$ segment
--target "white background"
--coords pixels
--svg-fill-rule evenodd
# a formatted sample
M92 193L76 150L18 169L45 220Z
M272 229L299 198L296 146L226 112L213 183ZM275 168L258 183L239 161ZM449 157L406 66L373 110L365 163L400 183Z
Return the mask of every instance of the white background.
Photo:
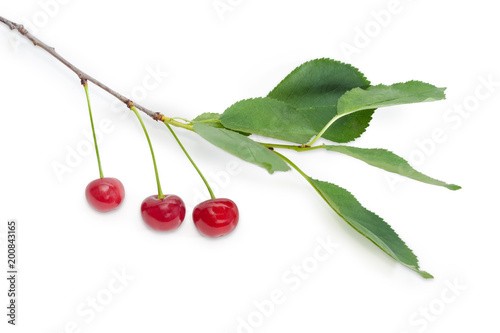
M220 14L212 1L155 1L1 0L0 15L17 22L24 21L32 32L76 65L127 96L144 96L140 103L163 114L191 119L202 112L221 112L237 100L265 95L292 69L311 58L328 57L354 64L376 85L417 79L448 88L446 101L378 110L367 132L353 144L362 147L384 147L412 160L419 171L464 187L457 192L395 177L350 158L327 152L285 153L314 177L336 183L351 190L365 206L383 216L418 255L422 269L434 274L435 280L425 280L392 260L338 218L298 174L291 172L273 176L222 151L181 128L176 131L220 195L231 198L240 206L241 223L231 236L211 241L197 233L189 213L205 188L163 125L144 118L155 147L164 192L178 194L190 208L183 225L173 233L154 233L143 224L139 211L141 201L156 190L152 164L144 134L130 112L92 84L90 88L96 126L105 121L112 125L99 143L105 176L120 178L126 189L126 200L118 211L102 215L89 208L84 197L85 186L99 175L93 151L87 152L89 123L83 90L73 73L2 25L0 29L0 169L1 268L5 272L6 220L16 218L19 225L19 264L18 327L6 325L7 280L0 282L1 326L11 332L301 332L490 332L498 330L498 221L498 164L499 83L498 13L493 1L400 1L395 8L390 1L306 1L221 0L232 9ZM339 244L331 254L323 251L320 263L313 256L321 241ZM301 278L290 270L304 264L309 273ZM58 176L53 165L65 164L70 171ZM79 157L68 167L69 150L79 151ZM445 135L439 142L429 143L435 130ZM271 294L281 293L280 304L270 305ZM114 276L124 272L130 279L120 283ZM154 82L149 73L157 70L163 73ZM497 82L486 88L481 79ZM356 53L342 51L349 43ZM466 110L461 117L453 107ZM97 299L96 311L91 306L92 298ZM360 32L368 30L369 36L363 39Z

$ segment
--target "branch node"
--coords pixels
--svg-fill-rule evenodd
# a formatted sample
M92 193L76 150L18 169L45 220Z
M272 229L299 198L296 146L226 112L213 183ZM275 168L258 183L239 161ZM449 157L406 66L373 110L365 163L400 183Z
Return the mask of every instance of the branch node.
M20 33L24 36L27 34L28 34L28 32L24 27L23 25L17 25L17 29L19 32Z
M88 81L92 82L98 87L115 97L122 102L130 109L134 107L142 111L156 121L160 120L164 122L167 119L163 114L154 112L146 108L139 105L135 105L132 101L95 79L85 73L72 64L56 52L55 48L46 44L34 36L25 29L23 25L15 23L0 16L0 23L2 23L12 30L16 30L23 36L30 41L36 46L40 47L66 66L77 75L83 85L88 85Z
M162 121L163 123L166 118L164 115L159 112L155 112L153 119L157 121Z

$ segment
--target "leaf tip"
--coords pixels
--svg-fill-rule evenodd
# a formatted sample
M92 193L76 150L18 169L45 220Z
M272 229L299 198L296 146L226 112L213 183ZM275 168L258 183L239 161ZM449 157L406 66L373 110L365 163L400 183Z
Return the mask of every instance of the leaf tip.
M424 271L418 270L417 273L422 277L426 279L434 279L434 276L429 273Z
M451 184L447 186L448 189L454 191L462 189L462 187L458 185L452 184Z

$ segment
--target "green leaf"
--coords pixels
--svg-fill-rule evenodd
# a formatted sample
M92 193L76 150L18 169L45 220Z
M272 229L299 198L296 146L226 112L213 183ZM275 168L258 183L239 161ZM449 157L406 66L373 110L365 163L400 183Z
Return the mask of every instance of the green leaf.
M266 169L271 174L277 171L286 171L290 170L289 166L279 157L267 148L243 135L227 129L213 127L209 125L201 123L195 123L193 126L194 131L206 140L224 150L246 161L257 165Z
M363 207L355 197L348 191L334 184L313 179L308 177L310 183L337 214L341 217L352 227L372 242L391 257L403 265L413 270L425 278L433 278L432 275L419 269L418 259L392 228L379 216Z
M351 114L358 111L373 109L397 105L441 100L445 98L444 92L446 88L438 88L430 84L418 81L409 81L404 83L397 83L389 86L385 85L378 85L369 87L365 89L355 88L347 92L339 98L337 108L337 115Z
M219 120L221 114L217 113L213 113L208 112L198 115L195 119L194 117L193 122L199 122L215 120Z
M216 113L202 113L194 119L193 120L194 123L201 123L217 128L225 128L222 124L219 119L221 115L222 114ZM237 132L245 136L249 136L250 134L248 133L236 131Z
M308 120L304 113L285 103L280 101L268 98L257 98L240 101L231 106L221 115L220 120L223 126L230 129L298 143L306 143L317 133Z
M366 88L371 84L360 71L351 65L330 59L324 58L306 62L295 69L269 93L268 97L285 102L305 112L317 134L337 113L337 103L339 98L348 91L357 87ZM347 116L335 123L323 134L322 138L341 143L350 142L361 135L369 125L373 112L364 112Z
M380 168L389 172L395 173L421 182L433 185L442 186L451 190L457 190L461 188L460 186L446 183L430 177L415 170L410 165L406 160L390 151L383 149L367 149L347 146L326 145L322 146L327 150L341 153L363 161L370 165Z
M326 108L324 112L333 112L338 100L345 92L357 87L367 88L370 83L359 70L352 66L341 62L330 59L323 58L309 61L301 65L294 70L273 89L267 96L271 98L282 101L295 107L301 109L309 109Z
M324 138L331 141L339 143L347 143L352 141L361 136L365 132L371 121L374 110L366 110L350 114L340 118L332 124L322 136ZM332 114L323 112L322 110L313 110L307 111L308 117L313 125L318 134L332 118ZM336 110L334 114L336 116Z
M210 126L218 128L222 128L224 127L221 123L219 119L221 115L222 114L216 113L203 113L201 114L195 118L193 120L194 123L203 123Z

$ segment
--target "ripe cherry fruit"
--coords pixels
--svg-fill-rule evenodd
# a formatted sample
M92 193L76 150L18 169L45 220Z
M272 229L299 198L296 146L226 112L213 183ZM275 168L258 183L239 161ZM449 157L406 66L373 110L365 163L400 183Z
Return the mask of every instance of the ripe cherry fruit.
M100 178L91 182L87 185L85 193L88 203L96 210L100 212L107 212L116 209L120 205L124 198L125 194L124 186L122 184L117 178Z
M196 227L203 235L214 238L226 235L232 232L237 226L239 218L239 214L237 206L232 200L223 198L217 198L204 201L196 206L193 212L193 220Z
M184 147L175 133L166 121L165 124L185 154L204 182L211 197L211 199L198 204L193 211L193 220L196 227L200 233L208 237L214 238L226 235L230 233L236 228L239 218L239 213L236 205L231 199L216 198L209 184L204 176Z
M105 178L103 174L95 132L89 95L88 88L88 84L86 79L82 79L81 82L84 88L87 100L88 107L96 154L99 170L100 178L93 181L88 184L85 191L88 203L96 210L100 212L107 212L116 209L124 199L125 193L123 185L117 178Z
M180 226L184 219L186 211L185 205L181 198L175 195L167 195L160 199L159 200L158 195L153 195L148 197L142 202L141 209L141 214L144 221L153 229L159 231L167 231L175 229Z
M140 123L146 137L150 150L154 167L155 174L158 191L158 195L152 195L143 200L141 207L141 214L144 221L153 229L159 231L167 231L172 230L180 226L184 219L186 211L184 203L177 195L163 195L154 152L148 132L136 107L131 102L129 108L134 112Z

